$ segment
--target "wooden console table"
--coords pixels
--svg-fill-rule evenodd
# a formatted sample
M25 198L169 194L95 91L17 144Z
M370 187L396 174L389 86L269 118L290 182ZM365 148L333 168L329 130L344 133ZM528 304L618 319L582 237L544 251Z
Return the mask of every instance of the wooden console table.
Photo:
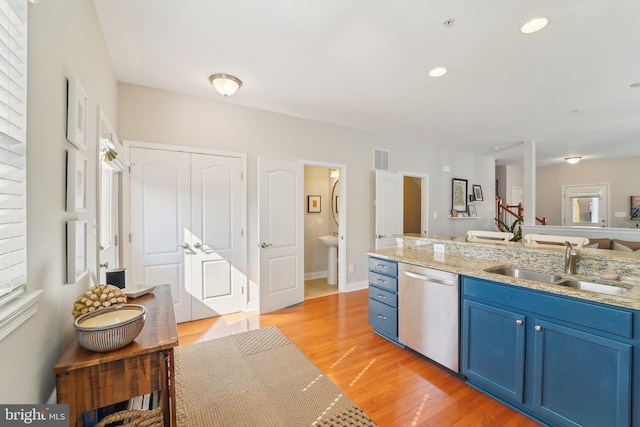
M175 401L172 390L173 374L173 349L179 343L170 285L160 285L149 295L127 301L147 307L145 325L134 342L120 349L103 353L93 352L83 349L75 339L54 367L57 389L57 403L70 404L70 419L75 421L76 426L84 426L83 416L84 412L131 399L138 396L160 390L161 399L163 403L165 426L175 425Z

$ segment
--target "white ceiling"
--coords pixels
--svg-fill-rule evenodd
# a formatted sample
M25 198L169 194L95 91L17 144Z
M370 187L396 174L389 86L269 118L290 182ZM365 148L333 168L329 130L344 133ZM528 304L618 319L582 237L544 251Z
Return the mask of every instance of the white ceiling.
M396 2L377 0L94 0L117 78L123 82L157 88L403 138L496 158L499 165L522 161L522 141L537 140L538 165L559 163L569 155L581 155L584 160L609 157L640 156L640 88L629 87L640 80L640 0L405 0ZM243 80L243 86L234 96L224 100L211 86L207 77L214 73L230 73ZM550 19L547 27L538 33L523 35L518 29L529 19L541 16ZM427 76L428 71L436 66L444 66L450 71L439 80ZM455 21L449 29L442 23L449 18Z

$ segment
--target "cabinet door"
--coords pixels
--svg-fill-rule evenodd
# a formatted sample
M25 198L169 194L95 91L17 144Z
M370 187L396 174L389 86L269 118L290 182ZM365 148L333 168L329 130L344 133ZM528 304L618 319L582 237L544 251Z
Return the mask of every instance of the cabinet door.
M526 316L519 313L508 311L466 299L463 302L462 359L462 373L467 376L469 381L490 392L494 393L512 401L523 403L525 348L525 326Z
M631 346L626 344L548 322L537 320L535 328L534 386L534 410L563 425L578 426L628 426L630 422L631 394Z

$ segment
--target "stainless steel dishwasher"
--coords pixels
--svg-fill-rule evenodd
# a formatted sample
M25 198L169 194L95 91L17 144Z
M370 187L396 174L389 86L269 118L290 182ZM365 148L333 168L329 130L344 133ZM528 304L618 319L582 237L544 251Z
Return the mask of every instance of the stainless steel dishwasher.
M398 263L398 323L399 341L404 345L455 372L459 372L459 282L457 274L402 263Z

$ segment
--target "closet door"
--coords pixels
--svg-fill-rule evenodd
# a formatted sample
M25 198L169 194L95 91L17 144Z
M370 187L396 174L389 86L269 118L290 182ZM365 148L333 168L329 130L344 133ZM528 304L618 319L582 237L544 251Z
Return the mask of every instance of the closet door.
M186 282L190 288L190 294L194 297L192 315L193 320L241 311L243 310L243 299L242 295L245 277L243 264L242 215L243 208L242 193L242 158L197 154L191 154L191 225L188 238L195 253L186 260Z
M134 286L139 284L156 285L169 283L171 285L177 322L191 321L192 298L185 285L184 274L185 259L194 253L189 243L190 213L190 153L184 153L131 147L130 158L132 165L130 177L131 253L130 284Z

